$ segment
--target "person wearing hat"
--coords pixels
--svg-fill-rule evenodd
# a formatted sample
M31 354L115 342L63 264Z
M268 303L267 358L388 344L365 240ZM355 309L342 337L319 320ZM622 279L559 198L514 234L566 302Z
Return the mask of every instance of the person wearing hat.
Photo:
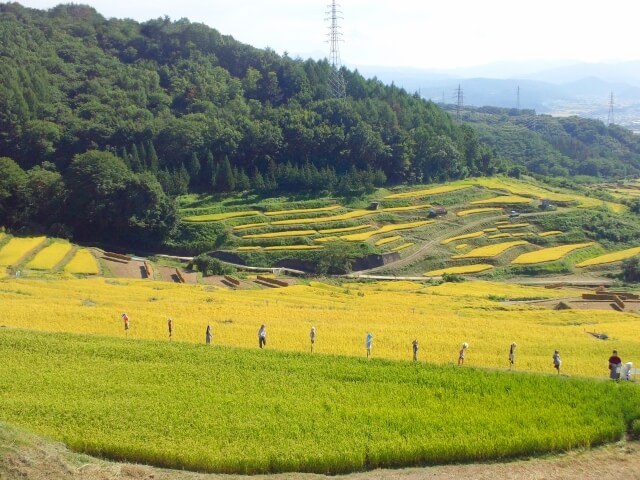
M621 372L622 361L618 354L617 350L613 350L612 355L609 359L610 378L617 381L620 379L620 370Z
M311 352L313 352L314 345L316 338L316 330L315 326L312 326L311 329L310 334Z
M560 374L560 370L561 364L560 354L558 350L555 350L552 359L553 357L553 365L556 370L557 370L558 374Z
M465 354L466 350L469 346L467 342L464 342L460 351L459 352L458 365L460 366L464 364Z

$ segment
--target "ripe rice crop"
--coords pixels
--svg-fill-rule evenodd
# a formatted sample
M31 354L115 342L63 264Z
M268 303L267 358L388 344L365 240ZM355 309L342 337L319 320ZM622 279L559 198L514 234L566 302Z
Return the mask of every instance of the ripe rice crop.
M17 264L21 259L43 243L46 239L46 237L38 237L22 238L12 237L8 243L4 245L0 251L0 266L12 266Z
M486 233L496 232L499 229L496 227L490 227L492 228L487 228L483 230Z
M328 242L339 241L340 239L340 237L336 236L327 236L329 237L325 237L315 238L314 241L316 242L323 243Z
M368 224L364 224L366 225L360 225L356 226L339 228L329 229L318 230L318 233L323 234L328 234L343 233L355 231L364 229L369 228L372 226Z
M64 267L65 272L73 274L77 274L96 275L101 273L95 258L88 249L79 249L68 263Z
M247 229L263 227L269 225L267 222L262 222L260 223L253 223L247 224L237 225L233 227L233 230L243 230Z
M520 232L516 233L512 233L511 236L514 237L522 237L531 235L531 233L529 232Z
M50 270L63 260L66 255L70 252L73 247L72 245L66 242L55 242L41 250L36 255L26 266L26 268L37 270Z
M314 235L318 232L314 230L293 230L289 231L274 232L258 234L249 234L241 236L244 239L257 239L278 238L299 236L303 236Z
M433 223L433 220L428 220L424 221L420 221L396 224L385 225L377 230L370 232L365 232L342 236L340 238L346 241L365 241L374 235L392 232L394 231L412 229L421 227Z
M333 205L331 206L315 208L300 209L284 210L268 212L265 212L264 215L269 216L279 216L295 214L300 214L331 211L341 208L341 205Z
M531 198L524 197L517 195L510 195L506 196L501 196L495 197L487 199L479 200L469 202L473 205L490 204L506 204L504 205L513 204L527 204L532 202Z
M445 274L469 274L482 272L490 269L495 268L490 264L475 264L473 265L468 265L453 267L446 268L435 270L430 271L424 274L426 276L441 276Z
M515 374L401 362L340 358L331 356L224 348L84 336L11 331L0 336L0 353L7 368L0 370L4 399L0 419L65 443L75 450L104 457L172 468L248 475L282 472L309 472L333 474L387 467L481 461L582 448L623 438L629 422L640 414L640 394L633 385L551 376ZM477 346L473 342L467 356L470 362Z
M594 245L596 242L588 242L586 243L564 245L546 248L539 250L523 254L512 261L512 264L519 265L524 265L541 263L558 260L575 250L585 248Z
M521 228L530 226L530 224L528 223L516 223L514 224L509 223L505 224L498 225L499 230L510 229Z
M511 237L512 236L510 233L506 233L500 233L491 235L486 238L490 239L494 239Z
M383 208L382 211L385 212L393 212L410 211L423 209L430 208L433 206L429 204L425 204L423 205L404 206L398 207L393 207Z
M511 248L522 245L528 244L528 242L520 240L521 241L516 241L499 243L476 248L464 254L456 255L452 256L453 259L474 258L491 258L499 255Z
M263 247L255 246L241 246L237 247L238 252L239 251L252 251L259 250Z
M383 199L401 199L423 197L423 196L434 195L453 192L465 189L471 187L468 185L443 185L445 186L434 187L426 189L418 190L410 192L406 192L388 195Z
M590 259L581 262L576 264L577 267L584 267L611 263L621 261L634 256L640 254L640 247L635 247L628 249L619 251L606 254Z
M484 231L476 231L478 232L466 233L468 234L463 234L446 239L439 242L443 245L445 245L454 241L465 239L476 238L480 237L484 235Z
M401 239L403 237L399 236L392 236L390 237L386 237L381 239L376 242L375 241L375 246L379 246L394 242Z
M323 223L355 219L379 213L381 211L365 210L356 210L339 215L324 217L306 218L282 220L272 222L272 225L289 225L300 224Z
M461 250L466 248L469 247L469 244L464 243L456 246L455 247L456 250Z
M499 226L500 225L506 225L512 222L506 221L498 221L494 223Z
M291 245L287 246L274 246L262 247L268 251L276 251L297 250L314 250L323 249L323 246L305 245Z
M210 222L226 220L234 218L246 217L259 215L262 213L258 211L241 211L239 212L228 212L212 214L202 215L189 216L182 219L183 221L188 222Z
M484 208L480 208L470 209L459 211L456 214L457 216L462 217L470 215L484 213L502 211L502 207L486 207Z
M555 231L550 231L540 232L538 235L541 237L543 237L561 234L564 232L557 230L553 230Z
M391 249L393 252L397 252L405 249L410 247L414 245L414 243L410 242L408 242L395 247Z

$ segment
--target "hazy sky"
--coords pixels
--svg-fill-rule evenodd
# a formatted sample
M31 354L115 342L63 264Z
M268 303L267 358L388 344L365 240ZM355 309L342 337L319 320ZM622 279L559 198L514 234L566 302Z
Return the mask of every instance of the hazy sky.
M341 0L343 42L340 47L343 64L350 68L358 66L406 66L424 69L446 69L507 61L531 62L538 60L558 60L596 62L640 59L637 24L640 5L637 0L615 0L608 2L584 0ZM329 48L326 38L329 24L325 20L328 0L75 0L75 3L90 4L106 17L126 17L142 21L167 15L174 20L185 17L194 22L202 22L243 42L259 48L270 47L280 54L286 51L293 57L328 58ZM46 9L63 2L52 0L17 0L27 7Z

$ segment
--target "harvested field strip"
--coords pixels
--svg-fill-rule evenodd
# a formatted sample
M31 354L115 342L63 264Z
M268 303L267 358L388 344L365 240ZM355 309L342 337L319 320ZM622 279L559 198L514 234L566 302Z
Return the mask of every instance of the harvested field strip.
M541 237L551 236L560 234L564 233L564 232L557 230L553 231L550 231L540 232L538 235Z
M517 265L524 265L541 263L558 260L575 250L585 248L594 245L596 242L589 242L585 243L565 245L547 248L523 254L512 261L512 264Z
M433 207L429 204L425 204L423 205L405 206L397 207L393 207L383 208L382 211L385 212L394 212L411 211L424 209Z
M487 228L483 230L485 233L489 233L498 231L498 228L496 227L490 227L492 228Z
M169 468L249 475L282 472L309 472L326 475L386 467L468 462L566 450L623 438L627 426L624 419L637 417L639 400L636 386L581 379L484 371L471 368L438 367L401 362L357 359L251 349L208 348L186 344L142 341L84 336L11 331L0 336L0 353L7 368L0 370L0 382L7 387L0 419L65 443L77 451ZM334 414L318 415L326 408L336 408ZM465 402L455 402L463 394Z
M475 214L494 212L502 211L503 209L500 207L488 207L484 208L481 208L471 209L459 211L456 213L457 216L462 217Z
M410 247L414 245L414 243L410 242L409 243L405 243L395 247L391 249L392 251L397 252L405 249Z
M263 213L266 216L279 216L297 214L302 214L311 213L333 211L342 207L339 205L333 205L331 206L315 208L300 209L284 210L268 212Z
M323 243L328 242L339 241L340 239L340 237L336 236L329 236L327 237L323 237L315 238L314 241L316 242Z
M256 234L249 234L241 236L244 239L258 239L279 238L301 236L306 236L318 234L316 230L291 230L293 231L272 232L268 233Z
M505 242L476 248L464 254L452 256L453 259L474 258L491 258L499 255L511 248L528 244L528 242L519 240L519 241Z
M516 195L511 195L507 196L500 196L487 199L473 201L469 203L473 205L492 204L510 205L508 204L526 204L531 203L534 199Z
M460 235L449 238L441 241L440 244L445 245L454 241L465 239L476 238L480 237L484 235L484 231L476 231L478 232L474 232Z
M446 274L468 274L477 273L488 270L494 268L492 264L476 264L474 265L468 265L453 267L446 268L435 270L430 271L424 274L426 276L440 276Z
M262 214L258 211L242 211L240 212L228 212L212 214L191 216L186 217L181 220L188 222L210 222L221 221L230 219L235 218L255 216Z
M514 237L521 237L533 235L532 234L531 232L519 232L517 233L512 233L511 236Z
M375 242L375 246L379 246L394 242L401 239L403 237L399 236L393 236L389 237L386 237L379 240Z
M500 233L491 235L486 238L490 239L494 239L511 237L512 236L510 233L506 233Z
M380 213L380 211L364 210L355 210L344 214L325 217L305 218L281 220L272 222L272 225L287 225L304 224L323 223L341 221L359 218Z
M255 246L241 246L236 248L239 251L252 251L259 250L263 247Z
M12 266L17 264L20 260L42 244L46 239L46 237L34 237L22 238L12 237L8 243L4 245L0 251L0 266Z
M499 226L500 225L506 225L510 223L509 221L498 221L494 223Z
M98 275L100 272L96 259L88 249L79 249L68 263L64 267L64 271L68 273L75 274Z
M528 223L517 223L513 224L506 224L498 225L499 230L509 229L522 228L530 226L530 224Z
M47 246L36 254L34 258L25 267L36 270L51 270L64 259L67 254L71 251L73 247L70 243L64 242L56 242Z
M292 245L288 246L274 246L262 247L268 251L276 251L297 250L314 250L323 249L323 246L307 245Z
M267 226L270 224L266 222L262 222L260 223L254 223L239 225L233 227L233 230L243 230L247 229L256 228Z
M339 228L329 229L318 230L318 233L323 234L328 234L343 233L355 231L364 229L369 228L371 228L371 225L367 224L363 225L360 225L356 226Z
M340 238L346 241L364 241L368 239L374 235L392 232L394 231L418 228L435 222L432 220L427 220L425 221L421 221L397 224L392 224L386 225L382 227L377 230L370 232L365 232L361 233L342 236Z
M628 249L610 253L606 254L587 260L581 262L576 264L577 267L586 267L595 265L599 265L611 263L621 261L636 255L640 255L640 247L636 247Z
M400 193L388 195L383 199L395 199L414 198L426 196L430 195L434 195L453 192L465 189L471 187L468 185L444 185L446 186L435 187L426 189Z

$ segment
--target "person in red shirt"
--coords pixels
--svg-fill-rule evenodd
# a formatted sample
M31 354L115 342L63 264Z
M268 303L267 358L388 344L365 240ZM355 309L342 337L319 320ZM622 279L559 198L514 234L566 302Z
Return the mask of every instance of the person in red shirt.
M618 354L617 350L613 350L612 355L609 359L610 378L617 381L620 377L620 373L621 369L622 361Z

